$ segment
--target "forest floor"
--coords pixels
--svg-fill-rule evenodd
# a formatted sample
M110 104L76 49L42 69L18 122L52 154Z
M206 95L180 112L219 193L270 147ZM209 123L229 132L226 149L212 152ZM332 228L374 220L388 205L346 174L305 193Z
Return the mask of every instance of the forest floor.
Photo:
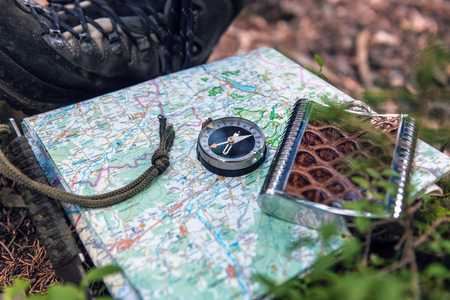
M450 2L442 0L405 0L401 1L371 0L354 1L350 0L266 0L250 4L239 16L228 29L219 42L209 60L212 61L239 54L261 47L273 48L300 64L315 68L314 55L319 54L325 63L324 73L332 84L351 96L358 97L363 90L377 88L394 88L404 85L412 69L418 51L425 46L428 40L434 38L446 45L450 45Z
M261 47L271 47L302 65L315 68L314 54L319 54L323 59L325 66L323 73L328 77L330 83L355 98L359 98L364 90L378 88L393 88L405 85L413 69L416 55L430 38L434 38L448 47L450 43L450 2L442 0L408 0L398 1L376 0L300 0L265 0L250 4L237 18L223 36L210 57L209 62L249 51ZM37 238L34 228L24 208L9 208L0 203L0 287L11 283L12 278L20 276L31 281L30 293L42 293L47 286L57 281L44 249ZM13 194L14 184L1 179L0 184L0 198L4 199L18 196ZM389 112L395 111L395 103L391 103L383 108Z

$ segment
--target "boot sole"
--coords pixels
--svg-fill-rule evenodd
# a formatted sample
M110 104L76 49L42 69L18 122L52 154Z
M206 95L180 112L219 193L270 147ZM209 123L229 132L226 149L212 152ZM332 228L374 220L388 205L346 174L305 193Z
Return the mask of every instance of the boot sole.
M6 100L9 105L15 109L20 110L29 115L35 114L51 110L89 98L81 95L84 94L79 91L60 88L44 82L34 76L13 61L0 50L0 100ZM76 97L77 93L80 97ZM61 97L56 96L61 94Z

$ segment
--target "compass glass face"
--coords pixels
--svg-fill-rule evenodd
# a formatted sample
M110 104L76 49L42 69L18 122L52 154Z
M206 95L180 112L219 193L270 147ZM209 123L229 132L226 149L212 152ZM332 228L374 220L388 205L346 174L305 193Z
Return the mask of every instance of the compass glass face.
M229 126L216 129L209 137L208 142L209 146L213 153L221 157L228 158L238 158L243 157L249 154L253 149L255 145L255 137L247 130L243 128L235 126ZM229 143L229 141L233 143Z
M215 120L208 124L202 131L199 137L199 142L204 152L213 158L217 158L229 160L242 160L250 157L259 151L264 147L264 135L257 125L247 120L232 117Z

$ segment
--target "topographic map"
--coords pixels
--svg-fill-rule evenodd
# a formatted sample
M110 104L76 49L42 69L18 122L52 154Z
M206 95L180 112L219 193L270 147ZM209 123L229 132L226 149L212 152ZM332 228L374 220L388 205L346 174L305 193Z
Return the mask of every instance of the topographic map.
M257 198L293 104L297 98L306 97L319 102L326 100L346 102L351 98L272 49L264 48L242 55L168 75L122 90L26 119L23 124L31 144L47 173L52 184L81 195L99 194L117 189L134 180L151 165L151 157L159 144L157 115L164 114L174 126L176 133L175 143L170 153L171 167L144 191L129 200L111 207L95 209L88 209L67 205L66 210L90 255L96 265L118 264L124 272L105 281L116 298L169 299L251 299L264 294L265 288L255 277L259 275L281 284L308 269L318 256L327 254L339 248L350 237L343 223L335 238L324 244L317 230L291 224L265 215L258 207ZM246 176L231 178L217 176L203 168L196 158L196 143L202 122L209 117L218 118L227 116L238 116L255 122L265 133L269 156L261 167ZM414 178L416 184L426 186L450 169L450 158L420 141L418 155L420 159Z

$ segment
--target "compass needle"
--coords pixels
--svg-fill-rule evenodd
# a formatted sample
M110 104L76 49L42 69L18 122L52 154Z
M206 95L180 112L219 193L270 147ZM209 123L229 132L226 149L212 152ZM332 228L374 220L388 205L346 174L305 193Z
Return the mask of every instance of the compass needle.
M230 151L232 146L232 144L228 144L225 148L223 152L223 154L227 155Z
M197 148L197 155L198 159L205 168L215 174L230 177L239 176L247 174L257 169L263 162L266 156L266 148L264 134L260 128L252 122L246 119L234 117L227 117L214 120L210 120L208 124L201 129L198 139Z
M224 141L226 142L218 143L219 144L214 143L208 147L212 148L217 148L217 146L220 146L225 144L229 142L228 141Z
M252 136L253 135L247 135L245 136L239 136L235 138L235 143L237 143Z

